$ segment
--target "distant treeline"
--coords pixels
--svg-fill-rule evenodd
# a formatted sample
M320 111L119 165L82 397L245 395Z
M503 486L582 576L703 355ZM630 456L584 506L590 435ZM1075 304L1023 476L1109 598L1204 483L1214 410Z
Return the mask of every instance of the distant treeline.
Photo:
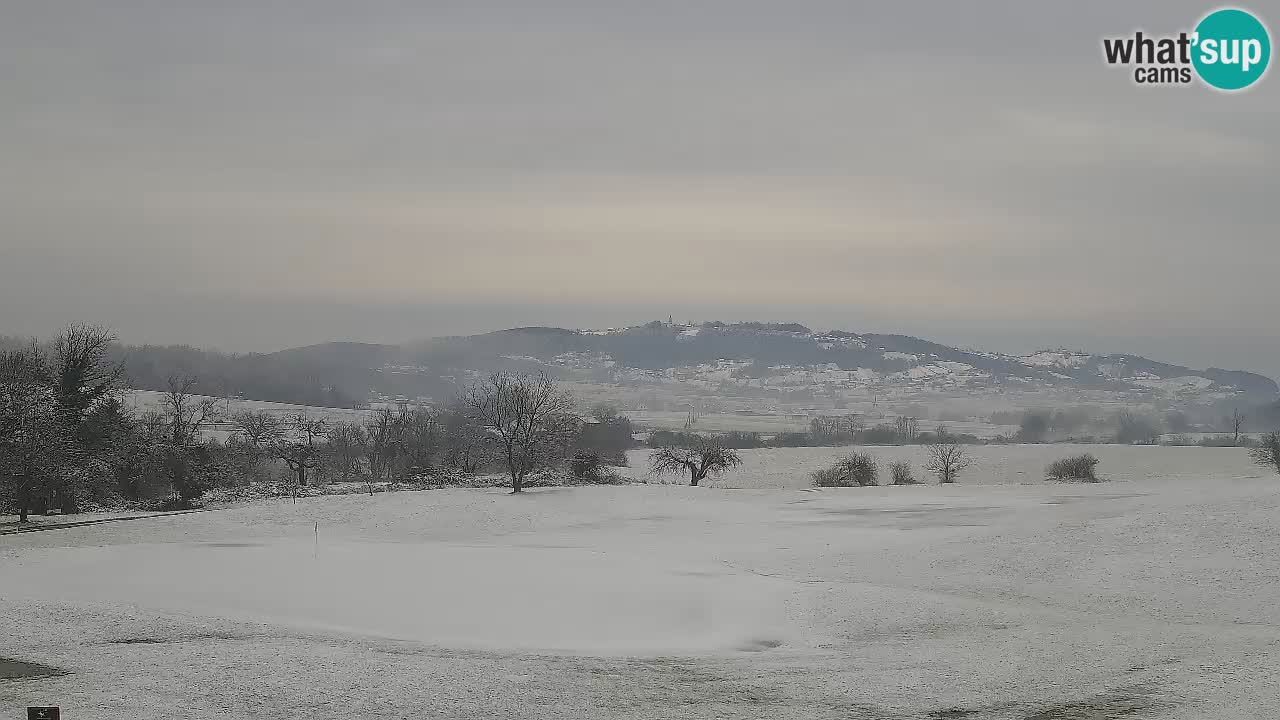
M1267 432L1280 426L1280 401L1247 411L1234 410L1212 423L1213 433L1194 439L1188 434L1194 427L1181 411L1170 411L1160 416L1129 409L1121 409L1099 417L1088 408L1038 409L993 414L991 421L997 424L1016 424L1020 428L1015 432L984 439L971 434L952 432L944 422L931 430L923 430L917 417L901 416L892 421L866 426L862 418L856 415L818 417L811 420L808 430L773 433L733 431L714 435L724 447L738 449L777 447L833 447L863 445L991 444L1090 443L1194 445L1206 447L1250 447L1256 443L1247 432ZM652 447L692 447L706 434L687 429L682 431L658 430L650 433L647 444Z
M166 380L157 409L138 411L119 398L124 369L114 358L114 337L101 328L73 325L45 348L35 343L0 351L0 513L37 514L56 509L66 513L139 504L150 509L185 509L209 490L281 482L295 494L307 484L349 481L399 483L506 470L517 493L534 472L569 472L576 483L614 483L621 479L606 466L626 464L626 452L634 443L630 421L608 405L595 406L587 418L579 414L572 398L548 377L496 373L465 388L441 407L384 408L369 413L359 422L334 422L323 415L300 412L287 420L266 411L239 411L224 417L224 403L200 391L193 375L172 375ZM224 441L204 434L217 420L234 428Z
M199 379L198 393L210 395L335 408L358 408L366 402L371 379L360 375L373 374L373 370L362 372L348 368L303 363L293 359L259 354L229 354L183 346L116 346L114 354L125 370L125 380L132 389L165 391L170 377L181 374Z
M1015 433L999 437L999 441L1023 443L1066 442L1113 442L1123 444L1157 444L1168 433L1173 437L1163 439L1164 444L1215 446L1244 446L1251 442L1246 433L1268 431L1280 427L1280 401L1250 408L1196 408L1194 417L1182 410L1171 409L1161 414L1128 408L1106 412L1093 408L1080 407L1061 409L1040 408L1021 411L993 413L990 419L995 424L1016 424L1020 427ZM1208 432L1217 434L1192 440L1187 433Z
M933 431L921 430L918 418L900 417L894 422L865 427L857 416L813 418L807 431L791 431L768 435L755 432L733 431L717 435L719 441L725 448L746 449L773 447L835 447L859 445L929 445L941 443L970 444L982 444L983 440L971 434L953 433L944 425L938 425ZM706 434L689 431L658 430L651 433L647 443L652 447L692 447Z
M362 368L287 354L227 353L184 345L128 345L112 342L106 350L105 361L122 369L121 384L132 389L154 391L167 391L170 377L188 377L198 379L193 392L205 395L335 408L357 408L366 403L370 391L380 379L377 368ZM29 346L32 341L0 336L0 351L17 351Z

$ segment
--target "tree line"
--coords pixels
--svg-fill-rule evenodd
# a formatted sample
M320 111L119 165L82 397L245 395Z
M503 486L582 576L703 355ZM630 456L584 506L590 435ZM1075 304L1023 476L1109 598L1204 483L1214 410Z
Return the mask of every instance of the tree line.
M123 381L132 389L162 392L167 391L169 378L176 376L198 377L203 394L323 407L352 408L362 406L371 389L380 384L387 385L388 378L374 369L297 353L243 354L227 353L184 345L126 345L112 338L103 350L107 362L125 369ZM30 341L8 336L0 336L0 351L22 351L30 345ZM404 389L418 391L417 387Z
M601 480L607 466L626 465L626 450L634 445L631 421L606 404L594 407L586 418L576 412L574 399L547 375L498 372L467 386L442 408L407 406L395 409L384 407L369 411L361 421L334 421L298 413L284 418L265 411L241 411L230 414L232 432L216 453L223 459L222 481L239 486L269 480L274 468L282 464L288 470L288 484L296 489L311 484L333 482L395 482L454 473L466 475L495 471L505 472L515 493L522 491L531 473L556 468L570 471L578 481Z
M893 421L867 426L861 417L851 414L840 416L824 416L811 419L807 431L785 431L770 435L757 432L731 431L717 435L719 443L730 449L750 449L770 447L835 447L859 445L960 444L981 444L983 440L971 434L953 432L943 423L931 430L923 429L919 418L906 416L897 418ZM652 447L692 447L704 436L687 429L682 431L658 430L650 433L648 443Z
M571 396L546 375L497 373L468 386L442 408L410 407L369 411L360 422L343 422L305 413L283 416L257 411L225 412L224 400L201 393L205 388L195 375L169 375L155 407L136 409L122 401L125 367L111 351L116 339L106 329L78 324L67 329L48 345L34 343L0 351L0 511L17 514L24 523L30 514L59 510L65 514L147 500L153 509L186 507L211 488L240 486L279 479L296 489L316 482L405 480L427 474L504 472L514 492L520 492L538 470L562 469L584 482L603 479L610 465L626 464L625 452L634 444L630 421L608 406L596 406L586 418L577 413ZM215 420L232 428L224 440L209 436Z
M110 352L116 338L102 328L76 324L47 345L31 344L0 351L0 511L27 516L55 509L68 513L146 500L154 510L187 507L209 489L283 480L295 492L309 484L348 481L380 483L502 472L514 493L522 491L535 475L549 471L569 473L576 482L611 482L610 465L626 465L626 451L635 445L632 424L609 405L597 405L585 416L577 412L572 396L547 375L498 372L467 386L443 406L382 408L366 413L360 421L337 421L303 412L285 416L258 411L225 412L224 400L205 394L197 376L169 375L155 407L139 411L122 400L124 366ZM920 443L929 446L929 470L948 483L969 464L963 445L981 442L973 436L953 434L941 425L929 432L912 416L868 428L854 415L814 418L806 432L781 433L771 438L740 432L713 436L691 432L656 431L650 435L653 473L687 473L692 485L742 464L738 449L769 446L822 446ZM1280 439L1272 432L1252 444L1256 462L1280 469ZM231 426L225 440L206 434L215 420ZM1243 445L1244 413L1234 414L1235 442ZM857 478L856 463L833 472L837 478Z

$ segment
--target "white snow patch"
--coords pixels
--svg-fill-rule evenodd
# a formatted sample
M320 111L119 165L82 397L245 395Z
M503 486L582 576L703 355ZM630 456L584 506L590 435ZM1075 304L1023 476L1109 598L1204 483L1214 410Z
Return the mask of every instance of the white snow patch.
M162 612L189 613L402 639L453 647L607 654L685 653L729 648L746 641L777 612L782 583L747 574L725 574L722 567L680 560L669 555L618 549L519 547L445 543L371 542L324 538L321 543L237 538L235 543L208 544L176 543L45 549L31 552L20 566L5 569L6 585L18 592L5 594L88 603L138 604Z
M1089 354L1064 350L1045 350L1017 358L1026 365L1038 367L1078 368L1088 363L1093 356Z

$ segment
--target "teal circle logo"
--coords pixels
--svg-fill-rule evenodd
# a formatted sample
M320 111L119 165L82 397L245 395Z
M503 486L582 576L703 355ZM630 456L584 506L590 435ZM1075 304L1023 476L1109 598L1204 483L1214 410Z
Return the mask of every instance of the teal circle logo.
M1196 27L1192 63L1199 77L1209 86L1226 91L1241 90L1252 85L1262 77L1269 64L1271 46L1269 34L1263 23L1252 14L1243 10L1228 8L1214 11L1203 18Z

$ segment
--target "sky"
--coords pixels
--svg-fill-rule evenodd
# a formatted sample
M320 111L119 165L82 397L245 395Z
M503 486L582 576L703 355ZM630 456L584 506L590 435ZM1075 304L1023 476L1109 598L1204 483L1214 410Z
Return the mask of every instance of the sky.
M975 3L807 1L508 2L13 0L0 16L0 333L45 335L73 320L110 325L123 340L262 351L331 340L387 342L529 325L608 328L659 319L798 321L816 328L912 334L960 346L1010 352L1062 346L1098 352L1131 352L1181 364L1249 369L1280 377L1280 335L1275 284L1280 263L1280 81L1274 70L1247 92L1228 94L1197 86L1139 87L1128 70L1103 63L1101 38L1189 30L1213 5L1190 2ZM1280 23L1280 2L1246 5L1269 23Z

